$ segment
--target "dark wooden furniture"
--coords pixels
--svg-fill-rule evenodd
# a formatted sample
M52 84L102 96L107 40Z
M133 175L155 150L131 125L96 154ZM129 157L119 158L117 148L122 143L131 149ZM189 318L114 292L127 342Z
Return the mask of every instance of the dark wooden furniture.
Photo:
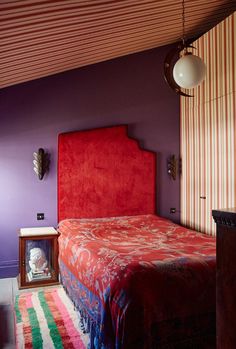
M54 285L59 284L58 277L59 272L58 265L58 233L54 228L50 227L44 227L40 228L25 228L20 230L19 237L19 265L20 271L18 279L18 284L20 289L25 288L39 287L49 285ZM39 271L39 269L33 271L32 266L32 258L33 252L35 259L40 257L40 252L42 256L43 254L43 259L47 261L46 266ZM30 259L31 261L31 267L30 264Z
M217 252L216 299L216 312L217 322L216 326L217 332L217 349L236 349L236 208L221 210L212 210L213 217L217 225Z

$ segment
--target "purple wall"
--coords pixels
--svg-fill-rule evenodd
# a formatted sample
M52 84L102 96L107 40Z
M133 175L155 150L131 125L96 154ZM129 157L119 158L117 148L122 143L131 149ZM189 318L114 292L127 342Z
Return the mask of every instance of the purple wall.
M18 240L17 233L20 227L57 225L57 137L59 133L98 127L122 124L128 124L130 135L140 140L141 145L158 153L157 185L158 189L157 202L158 214L178 220L178 213L169 215L170 207L176 207L179 211L179 177L175 182L169 179L166 172L166 158L173 153L179 156L179 98L166 84L163 77L163 63L168 47L161 48L109 61L3 89L0 94L0 199L0 277L13 276L17 274L18 258ZM40 182L33 171L32 160L32 153L40 147L46 148L51 153L51 162L50 173ZM36 212L45 212L45 221L36 221Z

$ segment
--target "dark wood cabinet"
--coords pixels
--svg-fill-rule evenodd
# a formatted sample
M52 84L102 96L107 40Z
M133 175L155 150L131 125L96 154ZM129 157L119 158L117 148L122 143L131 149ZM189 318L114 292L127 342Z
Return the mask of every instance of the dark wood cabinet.
M217 225L217 259L216 282L216 315L217 345L217 349L236 349L236 208L221 210L212 210L213 217Z
M57 242L58 235L57 231L51 227L42 227L38 228L24 228L20 230L19 237L19 261L20 271L18 279L19 289L45 286L58 284L58 240Z

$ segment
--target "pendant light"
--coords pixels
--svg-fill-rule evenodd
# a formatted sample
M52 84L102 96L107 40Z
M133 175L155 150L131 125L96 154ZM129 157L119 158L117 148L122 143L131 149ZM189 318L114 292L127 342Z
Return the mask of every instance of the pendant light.
M168 54L165 60L164 66L165 78L170 87L175 90L175 92L179 94L188 97L192 96L181 91L181 88L186 88L186 89L195 87L201 83L205 77L206 73L206 68L205 64L200 57L197 56L188 51L188 48L194 48L194 47L186 43L185 34L185 5L184 0L182 2L182 22L183 30L182 39L182 43L178 45L177 49L172 50L170 54ZM173 68L173 73L170 72L171 66L170 61L176 54L182 52L182 56L178 59Z
M182 12L183 34L183 40L182 38L184 49L183 56L178 60L174 66L173 71L173 76L175 81L180 87L185 88L192 88L198 85L202 82L205 77L206 71L206 67L204 63L201 58L187 51L187 47L185 43L185 5L183 0L182 3L183 10Z

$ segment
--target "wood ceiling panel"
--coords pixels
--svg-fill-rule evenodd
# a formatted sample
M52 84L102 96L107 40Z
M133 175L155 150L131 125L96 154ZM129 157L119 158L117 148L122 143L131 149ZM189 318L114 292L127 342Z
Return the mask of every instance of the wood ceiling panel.
M70 0L12 0L0 1L0 88L50 75L72 69L168 44L178 42L182 36L182 0L87 0L82 1ZM196 38L211 28L230 14L236 9L236 0L185 0L185 31L187 38Z

